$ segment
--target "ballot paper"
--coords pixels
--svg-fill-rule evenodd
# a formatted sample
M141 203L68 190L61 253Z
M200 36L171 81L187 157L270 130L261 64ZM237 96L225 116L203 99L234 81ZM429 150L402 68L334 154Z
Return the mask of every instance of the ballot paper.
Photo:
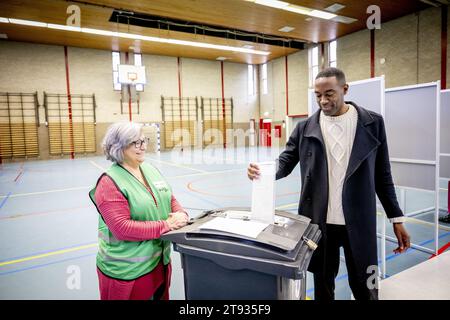
M232 218L216 217L198 227L201 229L208 229L222 231L226 232L240 235L252 238L256 238L269 224L256 221L237 219Z
M252 214L251 219L257 221L272 224L274 223L275 203L275 183L276 165L275 161L264 162L256 163L260 170L260 175L258 179L252 179L252 208L251 210Z

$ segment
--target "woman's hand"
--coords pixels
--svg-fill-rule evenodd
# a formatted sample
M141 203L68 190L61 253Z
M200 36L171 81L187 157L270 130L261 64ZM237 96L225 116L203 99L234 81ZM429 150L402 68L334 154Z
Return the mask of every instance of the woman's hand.
M179 229L183 227L187 224L188 220L188 218L186 214L183 212L179 211L177 212L169 213L169 218L166 220L169 226L170 230L175 230Z

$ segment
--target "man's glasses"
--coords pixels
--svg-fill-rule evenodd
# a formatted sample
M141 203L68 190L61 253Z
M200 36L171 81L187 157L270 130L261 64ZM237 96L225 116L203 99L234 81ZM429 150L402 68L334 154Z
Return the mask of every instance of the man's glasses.
M141 148L143 144L144 146L144 143L146 147L147 146L149 142L149 138L147 137L143 138L145 139L141 139L134 141L132 141L131 144L134 144L135 148Z

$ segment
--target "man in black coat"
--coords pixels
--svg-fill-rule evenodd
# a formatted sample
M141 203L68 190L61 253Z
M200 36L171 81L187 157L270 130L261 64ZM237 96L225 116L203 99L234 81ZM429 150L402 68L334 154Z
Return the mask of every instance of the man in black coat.
M390 166L387 142L383 118L378 114L358 106L354 103L345 101L344 96L348 90L344 73L336 68L329 68L320 72L315 79L315 93L320 110L307 119L299 123L293 131L286 145L286 149L280 155L276 178L280 179L290 174L296 165L300 162L301 176L301 191L298 213L311 218L313 223L318 224L323 235L309 265L309 269L314 275L315 300L334 300L335 279L338 273L340 261L340 247L344 248L345 258L350 286L355 299L378 299L378 274L376 212L376 194L385 210L386 214L392 223L399 244L394 253L402 253L410 247L410 238L403 225L404 217L397 201ZM250 164L247 172L250 179L258 178L260 170L256 164Z

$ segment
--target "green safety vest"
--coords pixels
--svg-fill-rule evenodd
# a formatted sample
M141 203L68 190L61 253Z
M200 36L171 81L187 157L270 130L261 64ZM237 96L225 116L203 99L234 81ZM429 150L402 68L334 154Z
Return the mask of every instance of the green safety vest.
M116 239L109 229L100 214L99 216L98 235L99 250L96 259L98 268L105 274L113 278L124 280L133 280L152 271L159 264L162 255L164 266L170 262L171 242L159 239L140 241L124 241ZM157 204L150 193L143 184L128 171L119 164L114 164L101 176L97 182L105 175L110 177L127 200L129 205L132 220L139 221L149 221L166 220L171 210L171 202L172 190L159 171L148 163L141 163L140 168L155 197ZM95 196L96 187L89 191L89 196L96 206Z

